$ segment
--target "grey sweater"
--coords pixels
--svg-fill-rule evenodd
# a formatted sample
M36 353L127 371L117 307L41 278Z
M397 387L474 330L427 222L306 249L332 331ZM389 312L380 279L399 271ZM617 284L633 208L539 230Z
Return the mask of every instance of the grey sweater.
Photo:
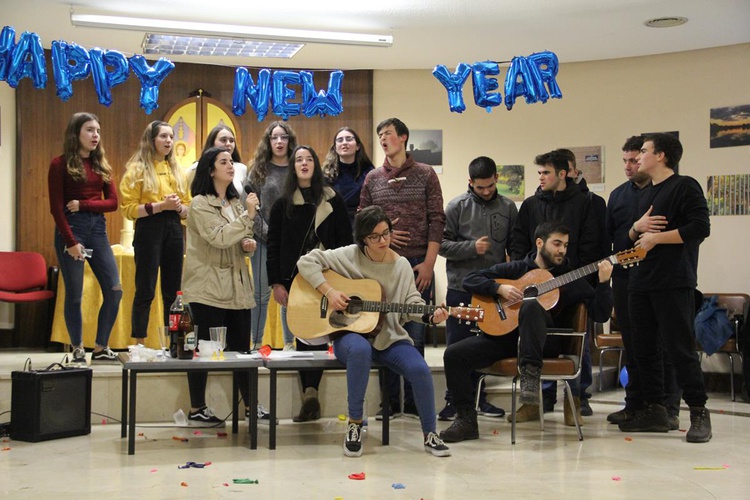
M301 257L298 263L299 274L315 288L323 284L325 279L321 271L329 269L349 279L374 279L381 285L387 302L395 302L407 304L425 304L416 288L412 269L408 261L403 256L392 262L380 263L374 262L364 255L357 245L354 244L332 250L314 250ZM375 349L384 350L397 341L404 340L414 344L402 324L408 321L421 321L421 315L415 315L388 313L381 330L371 341Z

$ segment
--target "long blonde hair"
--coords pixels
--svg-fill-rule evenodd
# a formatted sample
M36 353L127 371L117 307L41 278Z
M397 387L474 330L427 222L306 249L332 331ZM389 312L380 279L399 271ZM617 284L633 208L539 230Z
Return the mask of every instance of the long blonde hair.
M272 147L270 138L273 130L277 127L281 127L289 137L287 148L287 158L291 159L292 152L297 146L297 139L295 134L290 125L282 121L274 121L268 126L263 135L256 148L253 159L249 167L249 171L248 178L254 186L259 187L265 183L265 179L267 175L267 165L272 158Z
M83 125L90 121L95 121L99 124L99 120L97 116L91 113L85 112L74 113L65 129L63 148L63 153L65 160L68 174L77 182L86 182L86 178L85 169L80 154L80 133ZM110 183L112 175L112 168L107 161L105 156L105 152L100 138L96 148L89 155L93 171L99 175L105 183Z
M143 132L138 148L128 161L126 178L128 178L132 189L139 180L143 183L142 188L144 192L156 193L160 189L154 166L157 160L154 140L159 134L161 127L167 127L172 128L169 123L157 120L150 123ZM187 194L187 183L181 169L174 158L173 148L165 158L175 179L178 194L183 196Z

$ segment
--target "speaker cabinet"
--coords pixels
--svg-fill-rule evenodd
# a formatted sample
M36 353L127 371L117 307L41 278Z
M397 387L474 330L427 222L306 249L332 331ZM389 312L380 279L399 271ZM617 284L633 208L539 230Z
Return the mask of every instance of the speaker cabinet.
M91 408L92 371L87 368L68 368L59 370L35 371L12 371L11 430L10 437L15 440L34 442L90 434L91 430Z

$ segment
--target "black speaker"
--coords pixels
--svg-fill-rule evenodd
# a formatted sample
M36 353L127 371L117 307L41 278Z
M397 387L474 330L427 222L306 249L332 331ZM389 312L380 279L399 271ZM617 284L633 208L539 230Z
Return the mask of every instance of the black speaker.
M66 368L32 371L12 371L11 429L10 437L15 440L33 442L90 434L91 430L90 412L91 406L92 370L85 368Z

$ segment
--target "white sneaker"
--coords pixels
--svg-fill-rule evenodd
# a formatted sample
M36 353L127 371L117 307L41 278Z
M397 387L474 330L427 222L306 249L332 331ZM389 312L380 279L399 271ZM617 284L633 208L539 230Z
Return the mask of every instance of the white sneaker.
M283 349L283 351L295 351L295 348L294 343L286 343Z

